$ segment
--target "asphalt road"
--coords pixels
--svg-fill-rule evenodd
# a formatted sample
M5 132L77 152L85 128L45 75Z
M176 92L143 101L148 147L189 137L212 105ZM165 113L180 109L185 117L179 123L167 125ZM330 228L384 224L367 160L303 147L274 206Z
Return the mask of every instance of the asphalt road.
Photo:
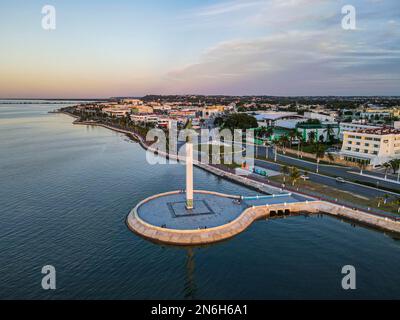
M376 173L364 171L364 175L359 175L359 170L353 168L320 164L319 167L319 173L336 177L341 177L348 181L362 181L374 184L377 187L384 187L389 188L395 190L400 193L400 184L391 182L386 180L378 180L365 175L373 175L380 176ZM279 154L278 153L277 160L288 165L301 167L307 169L310 173L316 171L317 164L287 156ZM266 153L266 149L269 149L268 155L271 162L274 158L274 153L271 147L268 148L264 147L258 147L258 156L265 157ZM382 192L387 193L386 190ZM331 180L333 178L328 178ZM354 188L356 186L353 184ZM382 177L384 175L380 175Z

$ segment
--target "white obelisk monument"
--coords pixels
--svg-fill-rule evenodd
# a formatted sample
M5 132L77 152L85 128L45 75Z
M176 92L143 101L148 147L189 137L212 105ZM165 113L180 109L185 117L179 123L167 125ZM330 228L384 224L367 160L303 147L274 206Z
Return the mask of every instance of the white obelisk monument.
M189 209L193 209L193 145L191 141L186 142L186 209L191 210Z

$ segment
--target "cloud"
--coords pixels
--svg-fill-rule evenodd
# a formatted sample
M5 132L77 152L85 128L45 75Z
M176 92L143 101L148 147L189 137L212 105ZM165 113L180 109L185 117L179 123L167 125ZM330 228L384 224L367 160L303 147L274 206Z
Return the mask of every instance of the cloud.
M201 17L210 16L215 16L238 11L248 8L257 7L265 3L265 1L257 1L253 2L249 1L234 1L230 2L225 2L221 4L212 5L204 8L196 12L196 15Z
M223 88L231 93L252 89L255 94L269 93L282 94L286 93L305 94L319 90L340 90L354 89L354 83L362 81L366 77L376 78L381 87L383 79L387 80L389 90L398 82L400 50L380 48L364 42L354 42L352 38L343 36L343 31L338 29L330 29L318 31L291 31L250 40L242 39L223 42L205 51L197 62L171 71L167 75L170 85L175 88L186 88L190 87L209 92L217 88ZM371 87L371 80L367 87Z

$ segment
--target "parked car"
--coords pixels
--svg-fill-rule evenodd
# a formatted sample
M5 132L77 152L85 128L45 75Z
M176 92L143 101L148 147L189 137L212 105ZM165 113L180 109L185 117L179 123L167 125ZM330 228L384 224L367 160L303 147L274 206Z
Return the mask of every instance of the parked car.
M309 180L310 179L309 176L305 175L301 175L300 178L304 180Z
M347 182L341 177L337 177L336 180L338 182L343 183Z

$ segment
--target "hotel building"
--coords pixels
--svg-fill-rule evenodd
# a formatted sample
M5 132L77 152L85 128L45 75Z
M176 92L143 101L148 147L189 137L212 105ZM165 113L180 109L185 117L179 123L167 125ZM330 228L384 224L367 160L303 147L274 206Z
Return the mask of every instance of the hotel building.
M384 163L396 158L400 158L400 130L389 128L377 128L373 129L364 129L353 132L347 131L343 133L343 143L341 153L341 158L347 161L360 163L361 162L374 167L382 165Z

